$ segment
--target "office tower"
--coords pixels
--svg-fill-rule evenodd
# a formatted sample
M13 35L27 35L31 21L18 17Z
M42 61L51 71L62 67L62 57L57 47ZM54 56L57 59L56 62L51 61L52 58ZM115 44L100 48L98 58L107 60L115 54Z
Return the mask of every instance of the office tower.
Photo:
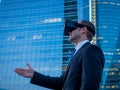
M96 44L103 50L105 57L106 63L105 61L105 66L103 74L103 78L101 84L101 90L119 90L120 88L120 81L119 83L120 77L120 72L119 74L120 66L120 41L119 43L120 37L120 27L119 23L120 19L119 17L120 13L119 8L120 10L120 1L118 0L89 0L91 2L87 2L88 0L83 0L83 19L91 20L91 18L94 18L91 15L95 10L96 12L95 16L96 18L92 20L94 21L95 19L96 25ZM92 8L93 10L93 12L91 11L91 7L93 7L95 5L96 8Z
M77 4L77 0L64 0L64 20L68 20L66 19L76 21L78 20L78 9L77 11L78 7ZM63 55L62 70L63 74L66 69L69 62L69 57L74 48L73 43L72 45L69 41L69 36L64 35L63 40Z
M103 90L119 90L120 88L120 84L119 80L120 78L119 74L120 64L119 66L120 60L120 41L119 43L120 39L120 27L119 23L120 19L120 10L119 12L120 6L120 1L118 0L98 0L97 5L97 27L98 25L97 30L97 36L98 34L97 38L98 38L97 44L103 49L105 56L106 62L105 69L105 73L103 78L103 82L104 86L103 85Z
M60 76L61 75L62 59L62 55L63 37L64 17L64 1L62 0L1 0L0 3L0 90L49 90L35 85L31 85L29 79L27 79L23 77L18 76L14 71L15 68L19 67L26 68L26 62L28 62L33 68L33 69L46 75L56 76Z
M68 38L69 37L64 35L64 20L68 19L76 21L80 20L82 18L81 11L82 13L81 5L82 3L78 0L51 0L53 1L45 0L1 0L0 3L0 52L0 71L2 71L0 75L0 90L6 89L11 90L46 90L46 88L44 88L30 84L28 79L24 79L23 77L18 76L14 73L14 69L17 67L21 67L25 68L26 67L25 63L27 62L37 71L47 75L56 76L60 76L62 72L64 72L68 63L68 58L73 48L73 45L69 43Z

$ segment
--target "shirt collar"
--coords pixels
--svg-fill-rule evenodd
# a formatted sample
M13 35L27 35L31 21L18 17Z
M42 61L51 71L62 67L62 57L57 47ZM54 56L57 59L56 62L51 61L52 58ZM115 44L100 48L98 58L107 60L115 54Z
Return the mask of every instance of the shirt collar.
M85 43L89 42L89 40L85 40L79 43L78 44L75 48L76 49L76 53Z

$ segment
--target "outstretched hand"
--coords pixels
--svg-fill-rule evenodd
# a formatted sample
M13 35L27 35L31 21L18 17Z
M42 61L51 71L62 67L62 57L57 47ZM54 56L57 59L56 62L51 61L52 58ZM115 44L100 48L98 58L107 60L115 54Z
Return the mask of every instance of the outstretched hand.
M32 78L34 73L34 71L31 66L27 63L26 64L28 68L29 69L17 68L16 67L15 72L19 75L29 78Z

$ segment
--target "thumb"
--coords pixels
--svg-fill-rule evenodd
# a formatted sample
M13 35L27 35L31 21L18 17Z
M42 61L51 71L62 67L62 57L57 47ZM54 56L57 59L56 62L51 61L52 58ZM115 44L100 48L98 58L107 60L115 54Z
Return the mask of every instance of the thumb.
M33 69L32 68L29 64L30 63L26 63L26 64L29 69Z

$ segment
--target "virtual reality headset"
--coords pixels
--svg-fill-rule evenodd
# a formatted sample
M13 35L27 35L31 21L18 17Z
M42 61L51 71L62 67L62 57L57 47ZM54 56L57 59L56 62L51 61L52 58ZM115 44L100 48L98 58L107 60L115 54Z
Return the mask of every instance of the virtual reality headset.
M69 35L69 32L71 32L75 29L79 27L83 27L83 25L79 24L76 22L70 20L66 20L65 22L64 29L64 33L65 35Z
M64 29L64 35L69 35L69 32L71 32L77 28L80 27L81 28L85 26L87 27L89 31L93 34L94 37L95 33L95 27L91 22L87 21L84 20L79 23L74 21L69 20L65 20Z

